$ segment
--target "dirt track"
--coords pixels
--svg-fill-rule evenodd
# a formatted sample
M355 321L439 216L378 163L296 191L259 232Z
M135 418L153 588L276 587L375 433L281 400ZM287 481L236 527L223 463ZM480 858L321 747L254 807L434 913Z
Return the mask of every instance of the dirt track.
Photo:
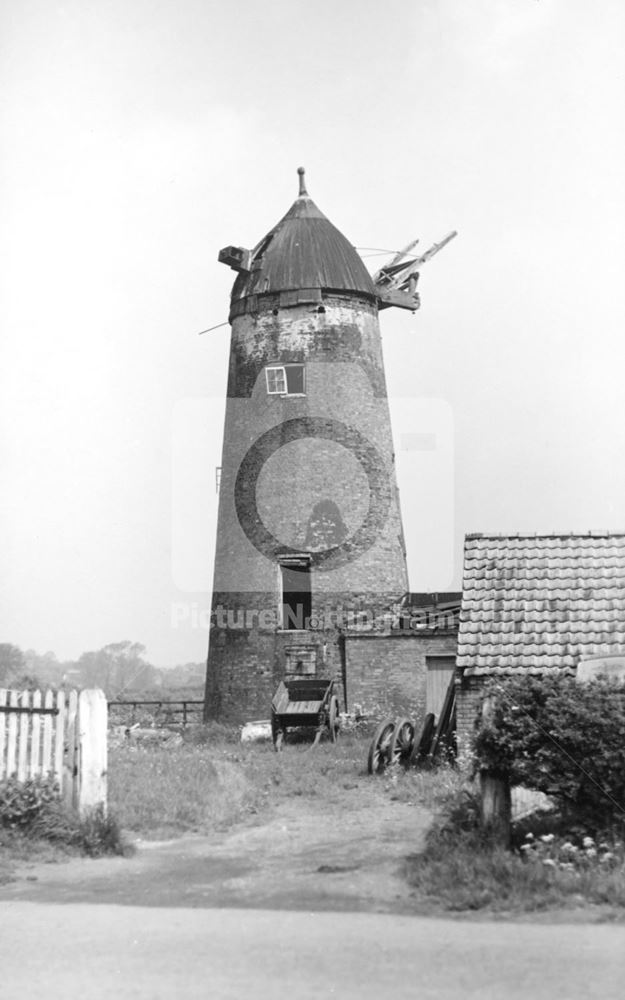
M390 800L363 805L362 796L347 794L342 807L299 799L283 801L270 817L255 824L248 822L227 833L204 836L189 836L161 843L139 842L136 856L129 859L72 860L58 865L40 864L19 867L17 881L0 888L0 899L16 899L45 902L101 902L129 905L210 907L219 906L410 913L412 908L409 888L402 876L402 863L407 854L418 852L431 817L425 810Z

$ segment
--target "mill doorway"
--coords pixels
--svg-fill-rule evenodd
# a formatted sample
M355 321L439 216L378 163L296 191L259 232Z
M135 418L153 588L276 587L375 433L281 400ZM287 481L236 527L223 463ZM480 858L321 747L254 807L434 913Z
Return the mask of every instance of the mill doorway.
M309 628L312 606L310 562L303 560L299 562L285 563L281 565L282 583L282 594L281 617L282 628L289 630L301 630Z

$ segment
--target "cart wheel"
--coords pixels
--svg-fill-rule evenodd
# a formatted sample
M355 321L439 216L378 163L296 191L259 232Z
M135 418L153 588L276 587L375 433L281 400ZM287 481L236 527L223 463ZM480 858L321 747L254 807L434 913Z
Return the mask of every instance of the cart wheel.
M380 724L375 732L370 745L368 756L368 773L373 774L382 772L389 763L389 756L390 746L395 728L395 724L393 718L389 718Z
M328 720L329 736L332 743L336 742L339 732L340 725L339 714L339 707L338 698L334 695L330 698Z
M399 763L406 766L410 759L414 743L415 727L409 719L405 718L399 721L395 726L390 746L389 759L392 764Z
M413 761L417 763L427 757L430 750L435 729L435 715L429 712L425 717L419 738L415 742L412 757Z

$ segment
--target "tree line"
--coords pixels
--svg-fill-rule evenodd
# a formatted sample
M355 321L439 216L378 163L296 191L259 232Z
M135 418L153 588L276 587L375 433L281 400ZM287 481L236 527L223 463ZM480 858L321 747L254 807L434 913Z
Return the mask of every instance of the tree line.
M196 692L204 686L205 664L190 662L167 668L157 668L145 659L146 648L140 643L125 640L108 644L96 651L86 651L76 660L60 661L54 652L38 653L30 649L25 651L12 643L0 643L0 688L101 688L109 699L129 697L144 693L192 689Z

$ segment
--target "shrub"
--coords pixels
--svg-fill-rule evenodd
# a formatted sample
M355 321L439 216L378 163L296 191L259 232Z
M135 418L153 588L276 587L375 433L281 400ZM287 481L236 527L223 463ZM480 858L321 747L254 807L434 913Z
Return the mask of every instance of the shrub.
M14 776L0 781L0 825L12 829L26 829L59 797L59 785L53 778L36 777L23 781L19 781Z
M128 854L130 849L123 839L118 823L114 817L105 813L101 806L81 817L62 802L58 784L54 779L38 777L21 782L12 777L0 782L0 824L10 835L42 841L69 848L92 857L108 854Z
M117 818L106 812L102 806L99 806L78 820L75 843L82 853L92 857L97 857L105 855L118 855L127 856L134 853L134 848L124 840Z
M583 685L566 676L544 678L526 677L492 685L486 692L494 699L493 711L488 721L478 720L475 742L476 767L506 775L512 784L520 784L543 792L557 801L564 815L574 822L581 822L594 831L625 824L625 684L602 680Z

